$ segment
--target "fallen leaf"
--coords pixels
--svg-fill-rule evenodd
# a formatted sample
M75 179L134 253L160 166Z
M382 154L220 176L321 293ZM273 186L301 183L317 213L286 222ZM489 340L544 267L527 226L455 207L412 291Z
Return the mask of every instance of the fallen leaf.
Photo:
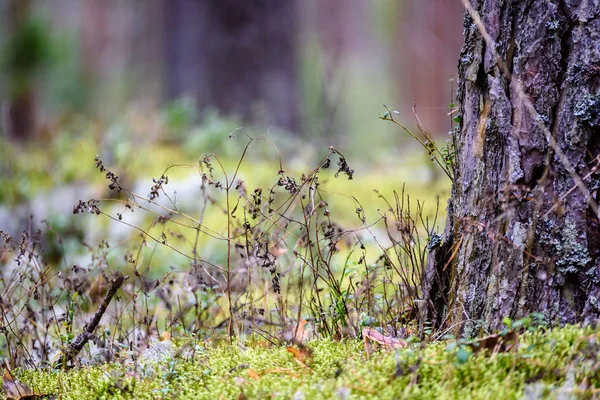
M365 347L367 353L367 357L370 357L369 350L369 346L368 341L373 341L385 346L395 349L403 348L407 346L406 342L397 338L390 336L384 335L375 329L367 327L363 329L362 334Z
M312 360L312 350L304 346L297 346L299 347L291 346L286 346L286 350L293 355L297 362L304 366L308 367L308 365Z
M472 349L474 353L476 353L483 349L489 349L494 353L505 352L509 351L514 348L518 341L518 334L514 331L510 331L503 334L499 334L491 335L474 341L468 344Z
M260 374L256 371L250 368L247 371L248 376L253 379L260 379Z
M399 348L403 348L407 346L406 342L388 335L388 336L384 335L375 329L373 328L365 328L362 332L363 336L372 341L374 341L380 344L391 347L395 349Z
M307 322L307 321L303 319L299 321L297 328L295 331L294 338L294 342L297 343L302 343L306 340L307 336L307 331L306 333L305 329Z
M8 369L5 369L3 377L3 382L2 386L7 400L33 400L35 399L48 397L51 395L45 394L37 394L32 391L28 386L19 382L11 373Z
M283 341L288 342L299 344L305 343L308 339L310 333L310 329L306 329L307 321L302 318L297 324L295 323L292 325L288 326L280 336Z

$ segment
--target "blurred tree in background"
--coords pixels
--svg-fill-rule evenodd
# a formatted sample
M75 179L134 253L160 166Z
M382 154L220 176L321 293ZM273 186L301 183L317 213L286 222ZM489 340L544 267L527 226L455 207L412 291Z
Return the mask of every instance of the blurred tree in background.
M373 126L371 118L377 114L383 102L401 111L407 121L412 120L411 109L416 99L419 112L428 129L443 134L447 129L447 106L451 99L448 80L456 71L456 56L460 48L462 7L459 2L402 0L385 1L337 0L263 0L250 2L170 0L0 0L2 12L2 62L0 94L3 106L3 131L13 137L32 137L34 131L57 125L76 112L105 124L115 120L133 107L146 116L154 114L167 102L186 96L194 100L200 116L210 107L225 116L232 114L266 129L272 126L313 139L323 138L327 144L355 146L370 145L389 145L391 129L386 126Z
M36 81L37 75L47 62L49 55L49 45L43 25L34 20L31 16L31 0L9 0L5 6L4 14L7 18L5 32L8 39L4 44L4 50L2 70L4 77L4 89L7 100L3 110L4 118L4 128L10 137L20 140L32 139L36 129L37 96Z
M457 52L462 44L461 25L464 10L460 5L460 1L435 0L425 1L404 1L399 9L394 35L397 44L402 51L393 52L393 63L396 67L393 72L393 79L400 83L397 87L398 98L411 102L415 101L419 117L432 132L442 133L452 129L449 125L450 118L444 118L446 109L441 109L451 102L450 86L448 82L452 74L456 79L456 73L452 72L456 67ZM405 93L410 93L413 97L406 98ZM414 104L404 104L406 109Z
M79 9L74 19L80 23L81 41L80 46L83 72L89 93L90 111L105 119L113 118L123 112L123 108L128 102L135 101L136 105L146 111L154 110L160 105L162 94L162 75L165 67L170 61L164 60L163 48L165 31L164 22L165 8L172 2L161 0L85 0L67 5Z
M260 0L249 2L241 2L233 0L210 0L194 2L183 0L174 0L167 3L167 28L166 33L168 66L167 71L168 96L173 99L190 93L202 108L212 106L226 113L237 113L247 118L260 117L261 112L270 114L272 123L279 126L291 128L297 125L299 115L297 95L296 69L297 45L297 5L295 0L283 1Z

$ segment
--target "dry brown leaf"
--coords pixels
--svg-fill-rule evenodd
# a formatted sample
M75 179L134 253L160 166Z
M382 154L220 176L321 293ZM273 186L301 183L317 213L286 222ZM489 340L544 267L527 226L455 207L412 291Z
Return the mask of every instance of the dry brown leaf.
M489 349L494 353L505 352L509 351L514 348L518 341L518 334L514 331L510 331L504 334L497 334L488 336L474 341L469 344L472 349L474 353L476 353L483 349Z
M48 397L48 394L37 394L32 391L28 386L19 382L11 373L8 369L5 369L3 377L3 387L5 396L7 400L32 400L40 398Z
M309 348L302 346L294 347L296 346L286 346L286 350L293 355L297 362L304 366L308 366L308 365L312 360L312 352Z
M256 371L250 368L247 371L248 376L253 379L260 379L260 374Z
M287 326L287 328L281 333L280 337L284 342L288 342L295 343L299 345L305 343L308 339L310 333L310 329L306 329L307 321L302 318L297 324L295 323Z
M307 332L305 331L305 327L307 323L307 321L303 319L301 319L298 324L297 328L295 331L294 338L294 342L298 343L302 343L306 340L307 336Z
M376 342L380 344L394 348L394 349L403 348L407 346L406 342L402 340L389 336L384 335L375 329L373 328L364 328L362 332L363 337L365 337L370 340Z
M368 341L373 341L390 348L397 349L406 347L408 345L404 341L393 337L384 335L375 329L373 328L364 328L362 332L363 339L368 358L370 356L369 352L369 348Z

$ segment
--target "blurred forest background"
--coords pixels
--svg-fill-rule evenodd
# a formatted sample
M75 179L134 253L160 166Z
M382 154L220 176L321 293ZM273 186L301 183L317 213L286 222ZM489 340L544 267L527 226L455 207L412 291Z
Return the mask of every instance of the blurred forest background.
M271 334L279 334L290 320L313 319L324 337L342 337L344 327L352 326L356 337L360 327L407 321L415 315L419 278L425 262L425 247L442 232L452 176L442 170L453 163L451 136L459 117L452 115L458 55L462 42L463 7L457 0L0 0L0 247L0 292L13 305L0 304L0 312L12 331L0 341L0 349L40 349L37 361L51 363L110 292L109 283L132 277L120 289L127 301L111 303L111 319L104 318L103 344L87 355L111 358L111 347L142 349L141 327L149 336L155 328L183 333L246 332L247 323L269 326ZM420 144L402 126L426 136ZM11 361L37 362L13 352Z
M452 127L448 106L452 101L450 77L456 76L457 59L462 41L462 6L458 0L253 0L0 0L0 100L1 104L0 145L0 228L16 230L33 212L44 219L54 211L68 212L78 197L94 193L94 155L99 154L106 164L118 169L123 179L134 185L138 176L158 176L166 164L197 161L201 153L215 153L234 158L240 155L226 144L228 136L237 126L247 127L255 136L269 132L269 137L300 169L320 158L327 146L333 145L360 166L358 175L394 189L412 181L431 197L430 180L444 179L427 164L427 154L396 126L377 120L385 104L401 113L399 119L408 126L415 126L414 104L423 125L443 143ZM449 181L439 187L447 189Z

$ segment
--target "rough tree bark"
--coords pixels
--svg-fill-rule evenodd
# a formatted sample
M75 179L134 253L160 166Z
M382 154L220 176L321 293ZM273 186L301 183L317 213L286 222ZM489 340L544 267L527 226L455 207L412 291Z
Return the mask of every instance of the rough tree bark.
M600 157L600 0L515 0L509 1L469 0L477 14L465 13L465 41L459 60L459 91L462 119L457 137L455 176L446 229L442 243L431 250L424 278L425 318L436 327L453 328L466 336L500 328L504 317L518 318L539 311L552 323L592 322L600 317L600 226L596 206L600 184L600 174L596 170ZM481 35L483 26L489 36Z

